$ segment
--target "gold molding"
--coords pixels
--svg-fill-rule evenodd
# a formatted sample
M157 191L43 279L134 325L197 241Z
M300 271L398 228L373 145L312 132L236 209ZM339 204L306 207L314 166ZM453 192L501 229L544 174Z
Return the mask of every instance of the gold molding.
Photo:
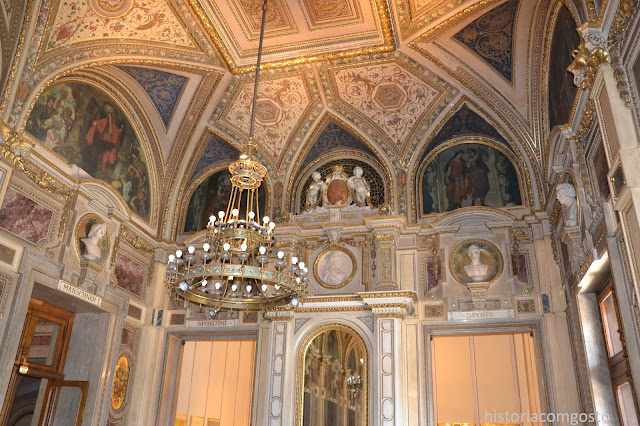
M422 176L426 168L442 152L454 146L461 146L465 144L477 144L484 145L497 150L508 158L516 171L519 189L521 196L521 201L524 201L522 195L526 193L523 190L523 182L521 168L525 168L525 164L520 164L511 151L507 149L503 144L489 137L477 136L458 136L441 143L431 150L427 156L417 166L417 170L414 183L418 184L418 193L419 199L423 200L422 183ZM418 218L419 219L440 214L447 212L438 212L430 213L425 215L420 207ZM522 203L523 207L532 209L531 200L526 204ZM502 206L498 207L484 206L496 209L505 208L511 206ZM470 207L484 207L482 206L467 206Z
M462 280L456 270L457 262L454 262L454 256L459 255L460 250L465 246L474 245L478 245L481 249L484 247L489 247L488 253L496 262L495 275L486 283L490 285L497 281L501 277L504 266L504 261L501 250L496 245L489 241L482 239L468 239L457 244L451 251L449 258L449 271L452 277L456 278L456 281L464 286L474 282L471 280L468 284ZM492 250L495 253L491 253Z
M381 30L383 40L382 45L371 47L364 47L340 52L320 54L316 55L311 54L303 55L293 59L264 62L261 65L261 69L268 69L292 67L313 62L350 58L355 56L386 53L396 50L396 45L389 11L385 0L374 0L377 10L372 10L373 15L377 13L380 20ZM234 61L229 50L225 45L207 14L200 5L198 0L186 0L193 9L205 32L213 41L215 46L220 53L229 70L233 74L239 74L255 72L255 65L242 66L238 66Z
M348 286L354 278L358 270L358 265L357 260L352 252L344 246L337 244L332 244L323 250L315 259L313 267L313 275L319 285L327 289L339 289ZM352 271L348 278L344 282L337 285L331 285L325 282L319 277L318 268L319 263L324 256L328 255L328 252L338 251L347 254L351 261L352 265Z

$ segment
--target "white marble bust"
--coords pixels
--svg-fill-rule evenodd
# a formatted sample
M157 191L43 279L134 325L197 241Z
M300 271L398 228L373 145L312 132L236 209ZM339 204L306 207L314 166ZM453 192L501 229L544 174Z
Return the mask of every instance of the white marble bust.
M351 260L347 254L337 250L327 253L318 265L318 276L326 285L339 285L344 283L348 279L351 274L353 269L353 265Z
M96 223L92 225L87 237L80 239L84 244L84 251L82 254L82 258L86 260L99 261L102 257L102 251L101 244L102 240L106 234L107 228L105 224L100 223Z
M476 245L470 245L467 250L469 258L471 259L471 264L464 266L465 272L469 277L472 281L477 282L482 281L486 277L488 269L488 265L480 263L480 257L481 253L480 248Z
M565 220L565 225L568 227L572 227L577 225L577 204L575 188L570 183L563 183L556 186L556 198L565 208L565 212L564 216Z

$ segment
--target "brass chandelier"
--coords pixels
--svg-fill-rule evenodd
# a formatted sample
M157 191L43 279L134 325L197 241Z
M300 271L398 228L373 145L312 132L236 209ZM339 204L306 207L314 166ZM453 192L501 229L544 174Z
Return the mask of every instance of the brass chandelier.
M255 311L287 304L296 308L308 285L308 268L294 256L287 260L284 252L276 250L274 233L275 223L266 216L260 219L258 190L266 174L266 167L252 157L256 151L253 134L267 4L264 0L262 22L258 51L250 124L249 139L244 145L239 159L229 166L232 190L226 211L220 211L217 216L210 216L207 226L206 241L200 247L190 246L184 250L178 250L168 258L166 283L170 296L207 307L209 316L214 318L220 310Z

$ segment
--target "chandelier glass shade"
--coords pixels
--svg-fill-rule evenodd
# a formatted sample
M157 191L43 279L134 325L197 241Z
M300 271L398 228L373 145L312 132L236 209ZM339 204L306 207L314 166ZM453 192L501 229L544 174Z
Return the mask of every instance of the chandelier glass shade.
M250 158L250 149L245 149L240 159L229 165L232 189L227 209L219 212L217 216L211 216L207 225L206 240L201 246L190 246L184 250L179 250L169 256L166 270L168 291L174 297L207 307L209 315L213 317L221 310L256 311L289 303L293 306L297 306L308 285L307 267L294 256L287 259L282 251L276 251L274 231L275 223L266 216L260 219L258 191L267 170L261 163Z

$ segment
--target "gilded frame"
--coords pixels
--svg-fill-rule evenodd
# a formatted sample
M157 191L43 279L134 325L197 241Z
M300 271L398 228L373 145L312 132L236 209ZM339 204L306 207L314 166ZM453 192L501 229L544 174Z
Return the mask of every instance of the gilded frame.
M504 267L504 261L499 248L489 241L480 239L469 239L457 244L452 250L449 259L449 270L451 274L460 284L464 285L474 282L465 278L460 270L463 265L457 258L460 256L465 256L469 246L474 245L478 246L481 251L481 260L486 260L488 258L494 261L494 267L489 269L489 278L485 281L491 284L498 280L502 274Z
M353 253L348 249L340 245L331 245L321 252L314 261L313 272L314 277L320 286L327 289L340 289L345 287L351 283L357 274L358 268L357 260ZM318 266L323 257L334 251L338 251L346 254L350 258L352 265L352 271L350 275L342 284L332 285L325 282L319 277Z
M435 212L424 214L422 210L423 189L422 184L423 175L428 165L431 164L440 153L454 146L460 146L464 144L478 144L487 146L496 150L505 155L514 167L517 177L521 200L522 205L512 206L489 207L495 209L505 209L522 206L526 208L531 200L527 199L528 192L523 191L523 187L522 170L527 170L526 166L520 163L513 154L506 149L504 145L488 137L468 136L463 136L454 138L442 143L433 149L419 165L415 176L414 183L417 197L415 206L418 220L431 217L448 212ZM467 208L480 207L478 206L468 206ZM461 210L457 209L452 211Z
M298 355L296 385L296 401L295 426L303 426L304 395L304 376L306 352L312 341L321 334L333 330L340 330L350 334L359 340L362 345L365 358L361 379L363 384L362 395L364 408L360 426L367 426L369 423L369 382L368 378L369 374L369 354L366 343L361 335L352 327L342 324L331 323L319 326L311 331L303 340L298 351Z

